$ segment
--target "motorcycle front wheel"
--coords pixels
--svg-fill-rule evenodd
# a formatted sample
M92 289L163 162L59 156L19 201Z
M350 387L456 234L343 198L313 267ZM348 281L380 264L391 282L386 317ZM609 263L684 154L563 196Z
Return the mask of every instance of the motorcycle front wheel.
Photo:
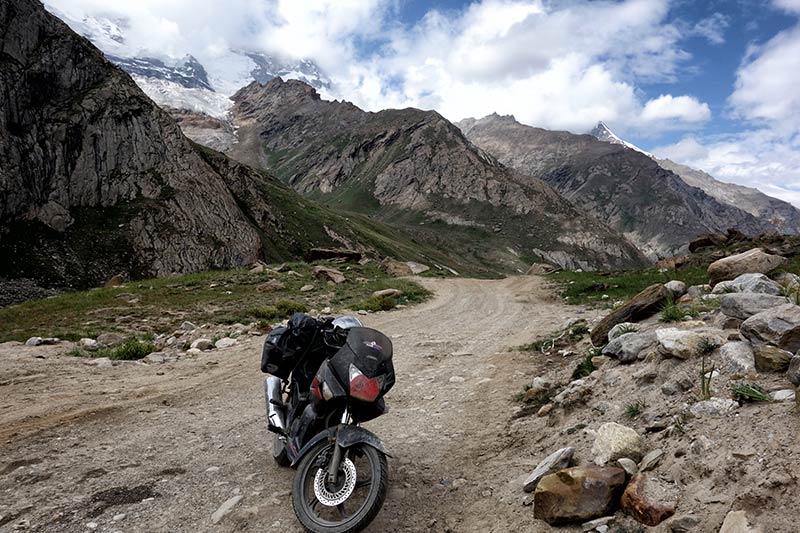
M337 483L332 486L327 479L327 467L332 457L335 444L322 441L307 454L298 467L293 486L293 505L296 516L307 530L316 533L348 533L362 531L377 515L385 500L388 483L388 464L384 454L372 447L361 444L355 445L346 450L340 467Z

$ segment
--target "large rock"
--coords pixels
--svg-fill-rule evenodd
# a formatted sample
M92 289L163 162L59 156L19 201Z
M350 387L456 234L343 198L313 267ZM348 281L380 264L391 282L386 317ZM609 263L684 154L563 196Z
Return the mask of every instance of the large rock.
M711 399L698 402L692 404L689 411L694 416L698 418L706 416L713 417L718 417L723 416L737 409L739 405L736 401L726 398L711 398Z
M800 355L796 355L791 359L787 373L787 379L794 385L800 387Z
M675 328L665 328L656 330L657 348L659 353L665 357L676 358L685 360L697 354L703 341L703 337L692 331L682 330Z
M662 284L655 284L645 289L624 305L603 318L594 328L591 333L591 340L596 345L601 346L606 344L609 331L616 325L625 322L634 322L646 318L655 314L670 295L670 291Z
M656 335L653 331L638 333L626 333L619 336L610 341L608 345L603 349L602 354L616 359L623 363L630 363L644 358L648 352L655 347L656 341Z
M735 289L740 292L768 294L773 295L780 295L783 289L780 284L771 279L764 274L758 273L746 273L737 277L730 282Z
M663 285L670 291L673 298L676 300L682 296L687 293L687 285L683 282L679 280L673 280Z
M689 242L688 249L692 253L703 248L715 246L723 244L727 241L727 236L723 234L711 233L698 236Z
M785 297L765 294L753 293L732 293L720 295L720 311L727 316L741 320L745 320L754 315L772 308L789 303L789 300Z
M394 276L407 276L413 274L413 270L408 264L397 261L389 257L387 257L381 261L380 266L381 269L388 274Z
M615 513L619 499L625 485L626 477L624 469L613 467L581 466L566 469L542 478L534 492L534 517L543 520L552 525L589 520Z
M764 529L759 525L754 525L748 517L746 511L732 511L727 514L719 532L720 533L764 533Z
M312 270L312 275L316 278L325 281L329 281L335 284L340 284L345 282L346 278L342 272L337 269L323 266L315 266Z
M656 478L641 473L632 478L621 497L621 507L624 512L630 515L639 522L648 526L656 526L674 514L677 506L677 495L675 489Z
M200 338L192 342L190 346L191 349L197 349L202 351L211 350L215 347L211 339L204 338Z
M760 372L782 372L787 370L793 357L792 353L770 345L757 345L754 349L755 368Z
M637 461L641 459L643 450L644 443L642 437L633 429L613 422L609 422L602 425L598 431L591 451L595 464L602 466L608 463L624 457Z
M795 352L800 348L800 306L789 304L783 304L752 316L743 322L740 328L741 335L754 344L771 344L788 351Z
M541 461L525 481L524 488L524 492L532 492L544 476L552 474L568 467L574 453L575 449L571 447L567 447L558 450L551 454Z
M761 248L755 248L745 252L717 260L709 265L708 269L709 281L712 286L724 280L732 280L743 274L750 273L759 273L766 274L775 270L785 264L788 261L783 257L766 253Z
M756 368L753 348L748 342L740 341L728 343L719 348L718 352L720 363L720 370L724 373L731 376L745 376L754 372Z
M420 274L430 270L430 267L424 264L411 261L405 263L411 270L414 275Z

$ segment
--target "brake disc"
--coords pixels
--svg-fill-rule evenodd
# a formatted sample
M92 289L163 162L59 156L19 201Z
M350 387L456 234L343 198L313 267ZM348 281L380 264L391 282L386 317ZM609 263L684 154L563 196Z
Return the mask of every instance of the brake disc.
M344 481L339 489L334 492L329 491L326 486L327 470L323 468L318 469L315 477L314 486L315 496L320 503L326 506L333 507L342 503L348 499L355 488L357 475L356 468L352 461L348 458L344 458L341 464L340 476L344 476Z

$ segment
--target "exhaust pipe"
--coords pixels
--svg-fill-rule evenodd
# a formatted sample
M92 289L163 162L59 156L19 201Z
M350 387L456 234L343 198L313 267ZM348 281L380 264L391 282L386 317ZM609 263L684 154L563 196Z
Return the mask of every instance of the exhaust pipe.
M268 419L268 430L281 435L286 435L286 429L284 409L281 392L281 379L275 376L269 376L264 381L266 404Z

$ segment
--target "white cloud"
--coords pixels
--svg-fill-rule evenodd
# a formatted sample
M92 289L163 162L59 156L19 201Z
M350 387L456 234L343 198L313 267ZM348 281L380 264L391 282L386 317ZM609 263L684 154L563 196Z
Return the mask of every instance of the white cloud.
M690 33L696 35L703 37L713 44L720 45L724 43L725 39L724 33L730 22L727 16L718 12L696 23Z
M800 0L774 0L773 4L778 7L787 11L800 13Z
M712 116L708 104L699 102L696 98L689 96L682 96L674 97L671 95L660 95L658 98L652 99L647 102L644 107L641 116L646 121L674 121L688 123L696 123L706 121Z

